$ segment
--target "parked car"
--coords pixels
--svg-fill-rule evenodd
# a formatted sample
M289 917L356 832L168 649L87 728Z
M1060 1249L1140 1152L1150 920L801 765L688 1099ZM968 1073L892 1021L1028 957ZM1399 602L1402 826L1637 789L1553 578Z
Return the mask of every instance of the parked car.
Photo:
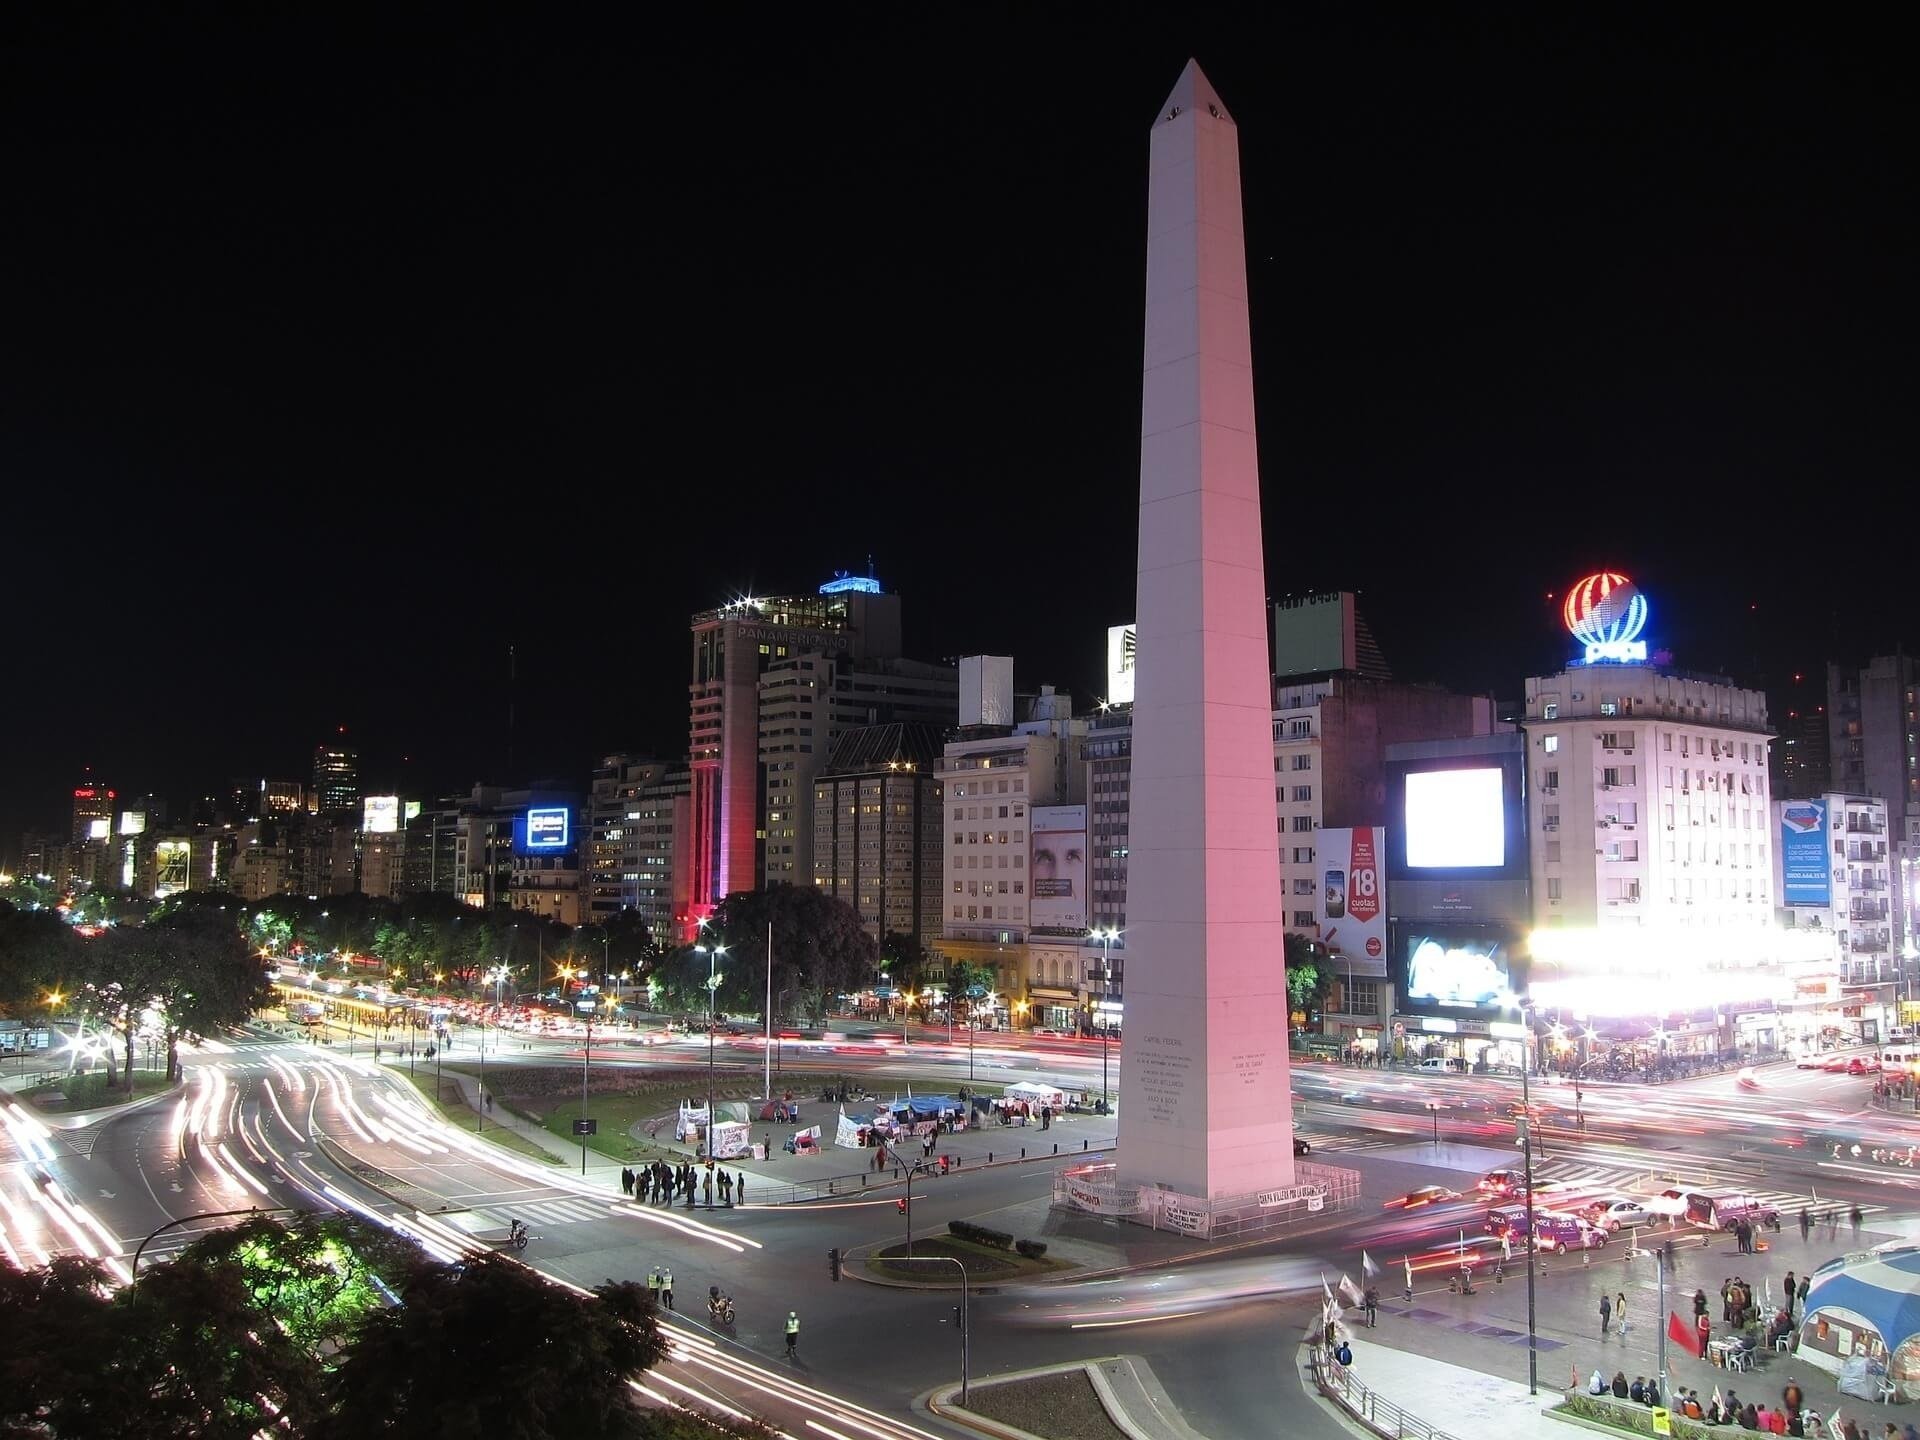
M1465 1060L1449 1057L1430 1057L1421 1061L1418 1068L1425 1072L1450 1073L1464 1073L1466 1068Z

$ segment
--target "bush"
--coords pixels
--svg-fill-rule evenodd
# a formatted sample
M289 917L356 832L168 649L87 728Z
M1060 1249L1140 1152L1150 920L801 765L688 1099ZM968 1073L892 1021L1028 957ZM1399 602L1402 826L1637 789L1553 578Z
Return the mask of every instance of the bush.
M949 1221L949 1232L956 1237L991 1248L1006 1250L1013 1246L1014 1238L1010 1233L998 1231L963 1220Z
M1048 1248L1046 1243L1029 1239L1022 1239L1017 1241L1014 1248L1020 1255L1033 1260L1038 1260L1044 1257Z

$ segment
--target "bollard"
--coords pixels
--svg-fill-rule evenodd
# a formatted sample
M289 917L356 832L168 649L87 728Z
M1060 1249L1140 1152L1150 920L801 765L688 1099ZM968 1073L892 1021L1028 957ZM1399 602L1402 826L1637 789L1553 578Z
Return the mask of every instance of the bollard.
M1087 1140L1083 1139L1083 1153L1087 1151L1089 1143Z
M987 1163L993 1163L993 1152L989 1152L987 1159Z
M1053 1146L1053 1153L1056 1157L1059 1154L1057 1141Z
M1021 1147L1020 1156L1023 1161L1026 1157L1026 1147Z

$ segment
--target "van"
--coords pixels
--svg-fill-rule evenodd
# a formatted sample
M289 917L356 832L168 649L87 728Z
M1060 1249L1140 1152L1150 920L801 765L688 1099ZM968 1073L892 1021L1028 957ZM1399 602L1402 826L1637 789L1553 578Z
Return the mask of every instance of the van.
M1574 1215L1554 1212L1542 1213L1536 1211L1534 1232L1537 1247L1565 1254L1570 1249L1604 1248L1607 1237L1605 1231Z
M1523 1236L1526 1229L1526 1206L1522 1204L1497 1206L1488 1210L1483 1227L1487 1233L1497 1238L1502 1235Z
M1431 1057L1421 1061L1418 1068L1424 1072L1451 1073L1464 1073L1466 1067L1463 1060L1450 1057Z
M1686 1197L1685 1219L1696 1226L1730 1232L1743 1219L1756 1228L1779 1228L1780 1218L1778 1208L1743 1192L1710 1193L1690 1192Z

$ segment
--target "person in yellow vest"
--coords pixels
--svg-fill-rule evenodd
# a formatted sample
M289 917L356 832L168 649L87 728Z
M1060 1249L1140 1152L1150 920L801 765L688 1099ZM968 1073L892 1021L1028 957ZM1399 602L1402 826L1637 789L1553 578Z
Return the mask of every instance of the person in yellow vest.
M661 1297L669 1310L674 1310L673 1277L671 1268L665 1268L660 1273L660 1285Z
M785 1323L786 1351L789 1358L795 1358L797 1353L797 1345L800 1329L800 1324L796 1311L790 1310Z

